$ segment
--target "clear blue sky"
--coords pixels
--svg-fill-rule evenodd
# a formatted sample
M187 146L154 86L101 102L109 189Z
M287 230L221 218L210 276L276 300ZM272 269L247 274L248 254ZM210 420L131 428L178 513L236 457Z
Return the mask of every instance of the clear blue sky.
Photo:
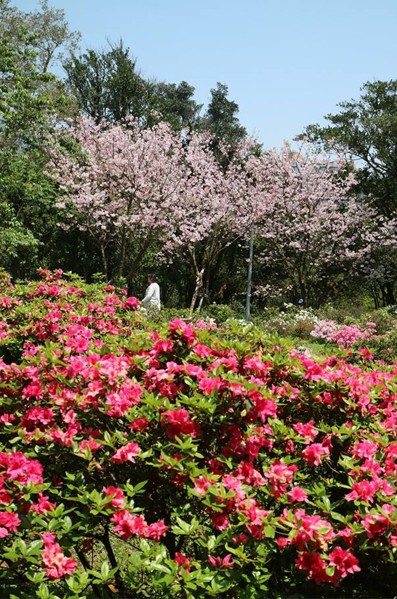
M280 147L285 139L290 141L310 123L324 123L324 114L338 112L337 104L341 101L360 98L360 87L367 81L397 79L397 0L49 0L50 6L64 9L70 28L82 33L82 49L93 48L98 50L108 48L107 40L117 42L121 38L137 61L137 67L145 77L175 83L185 80L196 88L195 99L206 107L210 98L210 90L218 81L229 86L229 99L238 103L240 123L266 147ZM38 9L39 0L11 0L11 4L25 11Z

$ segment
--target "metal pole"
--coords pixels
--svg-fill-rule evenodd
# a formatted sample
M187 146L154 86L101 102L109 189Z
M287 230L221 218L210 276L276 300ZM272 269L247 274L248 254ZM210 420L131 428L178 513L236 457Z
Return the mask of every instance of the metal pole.
M249 250L248 269L247 286L246 297L245 320L250 321L251 292L252 290L252 278L253 258L254 236L254 226L251 229L251 234L249 244Z

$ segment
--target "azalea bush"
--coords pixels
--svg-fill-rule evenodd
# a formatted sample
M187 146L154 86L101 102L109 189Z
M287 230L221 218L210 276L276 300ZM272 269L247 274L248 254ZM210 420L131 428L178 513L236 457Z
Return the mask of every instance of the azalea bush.
M361 327L356 324L346 325L348 324L338 324L332 320L319 320L311 332L311 336L335 344L339 347L346 348L351 347L358 343L362 343L371 339L376 332L376 324L370 321L365 323L365 325Z
M254 326L236 322L216 328L175 319L163 326L145 322L136 299L105 285L88 286L75 279L44 271L40 281L13 286L6 276L0 284L0 597L17 599L168 597L379 597L392 596L397 547L397 438L396 366L374 362L369 352L339 351L339 355L317 360L263 337Z

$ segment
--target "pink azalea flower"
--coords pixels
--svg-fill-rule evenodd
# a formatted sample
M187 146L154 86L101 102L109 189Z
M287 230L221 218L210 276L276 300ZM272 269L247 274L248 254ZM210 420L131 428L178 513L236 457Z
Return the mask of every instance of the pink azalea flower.
M145 537L146 535L148 526L144 518L141 516L131 514L126 509L113 514L110 521L116 524L114 528L115 532L119 533L120 537L125 541L133 535Z
M132 296L127 298L126 298L123 303L123 307L126 308L132 309L134 310L138 308L139 304L139 302L137 298Z
M132 421L129 426L130 429L136 431L143 431L148 427L149 423L148 419L143 417L139 418L137 418Z
M216 529L221 531L227 529L230 525L229 517L227 513L215 513L210 516L211 521L213 525Z
M305 423L300 422L293 424L293 428L295 432L304 438L306 442L313 442L316 437L318 433L318 429L316 429L314 425L315 423L313 419Z
M301 487L297 486L291 489L288 494L289 497L291 502L306 502L308 499L308 495Z
M48 578L53 579L58 579L63 577L63 576L72 574L77 569L77 562L75 559L65 556L61 547L55 540L55 535L52 533L44 533L42 537L44 544L44 550L42 554L42 561L45 567Z
M135 457L142 451L138 444L134 442L130 442L125 445L116 451L114 455L111 457L111 461L116 463L120 463L128 461L134 463L135 461Z
M43 480L43 468L39 461L34 459L28 458L21 452L2 452L0 455L0 476L4 476L7 479L14 480L23 485L26 486L30 483L37 484L42 484Z
M211 356L213 352L212 351L209 347L205 345L200 343L196 343L193 347L193 351L200 357L203 358L207 358Z
M11 533L17 532L18 527L20 523L20 519L18 515L12 512L0 511L0 538L3 538L7 536Z
M354 482L352 485L352 491L344 496L348 501L361 500L366 501L372 503L374 499L374 495L376 494L380 487L380 482L372 480L373 481L363 480L365 481Z
M159 541L162 536L166 533L169 528L169 526L165 525L164 520L160 520L149 525L146 532L146 536L154 540Z
M222 384L222 380L218 377L212 378L205 376L200 379L199 384L199 388L205 395L209 395L215 390L217 391L221 388Z
M269 471L264 472L264 476L270 481L270 491L275 498L277 499L286 493L288 486L292 484L293 478L297 470L297 466L295 464L291 465L285 464L278 460L272 464Z
M91 452L95 451L101 448L102 446L101 444L97 442L92 439L85 439L81 441L79 449L81 453L85 453L84 452L87 447L89 448Z
M171 352L174 348L174 342L168 339L158 339L153 345L153 350L156 354L167 353Z
M204 476L199 476L201 477L197 477L194 481L195 485L194 484L194 489L199 495L204 496L208 488L213 484L208 478Z
M103 491L111 506L117 508L123 508L125 505L126 498L123 492L120 488L112 486L107 487L103 487Z
M53 511L56 507L56 505L52 502L51 502L47 496L42 494L43 493L39 493L39 498L37 502L37 503L31 505L30 509L35 512L39 514L43 514L47 512L48 511Z
M178 338L184 339L187 343L187 346L190 347L196 338L196 334L192 327L185 322L179 319L175 319L169 323L170 332L173 339Z
M321 464L322 460L330 455L330 450L328 446L321 443L313 443L305 448L303 452L303 457L305 461L309 463L309 465L313 466L317 466Z
M318 552L303 551L305 552L299 554L295 562L297 568L306 572L308 580L314 580L318 584L326 582L332 582L334 578L326 573L327 563Z
M200 433L200 428L199 424L190 420L190 415L188 411L184 409L178 409L174 410L168 410L163 412L161 416L161 421L163 425L168 425L167 430L167 434L171 439L181 434L186 434L196 438Z
M351 452L354 457L363 458L370 458L375 455L378 449L379 444L369 440L364 440L354 445Z
M232 560L232 556L229 552L225 557L221 558L222 557L218 556L215 557L211 555L208 556L208 559L211 565L215 568L221 568L228 569L232 568L235 562Z
M190 572L190 565L192 561L192 558L188 558L185 554L177 552L175 552L174 561L179 567L183 567L186 572Z

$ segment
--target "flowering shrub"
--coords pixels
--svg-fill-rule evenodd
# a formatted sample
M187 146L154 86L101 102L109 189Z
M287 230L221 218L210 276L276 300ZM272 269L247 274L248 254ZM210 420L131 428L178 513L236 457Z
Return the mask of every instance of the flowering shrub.
M159 330L150 329L136 309L137 300L116 293L112 287L90 286L63 278L62 273L43 272L41 281L13 287L8 281L2 283L0 359L0 592L2 598L80 599L98 597L305 597L370 597L391 595L397 548L397 436L396 368L372 362L367 354L318 360L265 342L250 325L240 336L234 329L197 328L178 318Z
M316 325L319 319L312 308L308 308L298 307L290 303L285 303L281 311L275 311L271 308L265 308L263 314L264 320L261 324L264 328L270 332L275 332L280 335L290 335L301 338L310 338L310 333Z
M357 325L339 325L331 320L319 320L310 335L316 338L323 339L331 343L335 343L338 347L347 348L352 346L360 342L366 341L372 338L376 330L376 325L370 321L366 323L365 328L361 328Z

